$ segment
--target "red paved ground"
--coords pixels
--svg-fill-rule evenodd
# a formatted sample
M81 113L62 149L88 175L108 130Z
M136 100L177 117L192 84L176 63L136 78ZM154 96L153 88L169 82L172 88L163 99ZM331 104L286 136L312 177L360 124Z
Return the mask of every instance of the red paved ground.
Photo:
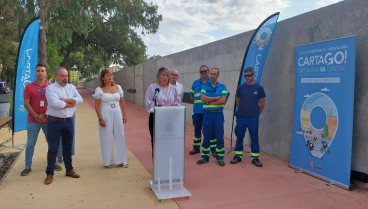
M191 192L193 196L189 198L178 198L174 199L181 208L284 208L368 208L368 191L361 189L356 189L350 192L344 189L334 186L325 186L326 182L317 179L302 173L296 175L293 169L289 168L287 162L263 153L259 156L264 167L260 168L255 167L250 161L250 153L245 153L243 161L235 165L229 163L232 158L234 153L232 151L229 155L225 154L225 159L226 166L222 167L218 165L213 157L210 158L210 162L202 165L197 165L196 161L200 158L200 154L192 156L185 154L185 187ZM126 102L128 121L125 126L126 140L127 146L151 174L153 173L150 138L148 127L148 114L145 108L131 103ZM192 148L192 143L194 132L194 126L186 124L186 134L185 153L188 153ZM91 96L93 92L85 89L78 89L84 100L90 104L94 109L94 100ZM230 140L225 139L225 146L230 145ZM245 150L250 150L246 146Z

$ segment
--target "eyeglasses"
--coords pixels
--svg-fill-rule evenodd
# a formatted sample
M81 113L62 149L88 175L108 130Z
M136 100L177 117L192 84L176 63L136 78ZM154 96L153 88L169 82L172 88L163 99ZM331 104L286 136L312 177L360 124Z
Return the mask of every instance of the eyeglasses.
M178 77L178 74L172 74L171 72L171 75Z
M254 73L246 75L243 76L247 77L250 77L254 75Z
M209 71L207 70L203 70L205 71L200 71L200 73L205 73Z

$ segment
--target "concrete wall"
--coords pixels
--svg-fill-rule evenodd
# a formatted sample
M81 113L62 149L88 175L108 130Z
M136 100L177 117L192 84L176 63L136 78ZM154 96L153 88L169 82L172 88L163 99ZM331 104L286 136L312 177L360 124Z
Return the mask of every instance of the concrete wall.
M355 93L352 169L363 172L368 173L368 166L367 162L368 156L368 143L366 122L368 118L368 83L364 81L368 80L368 34L368 0L348 0L282 21L278 23L263 73L261 84L267 93L265 110L260 117L260 125L259 138L261 150L269 154L285 160L289 160L292 132L292 127L294 100L295 68L295 46L315 42L347 36L356 35L356 70ZM179 70L179 82L183 84L185 92L189 92L192 84L199 76L199 66L205 64L211 67L218 67L221 71L219 81L227 86L230 97L225 107L225 137L230 138L235 91L245 50L254 31L250 31L205 45L150 61L115 73L117 83L121 84L125 92L126 100L143 106L145 90L155 81L157 69L162 66ZM191 123L192 105L183 103L187 108L187 122ZM129 95L126 90L131 87L137 89L137 94ZM85 85L89 88L95 88L97 84L95 80ZM249 145L249 137L247 137L244 144Z

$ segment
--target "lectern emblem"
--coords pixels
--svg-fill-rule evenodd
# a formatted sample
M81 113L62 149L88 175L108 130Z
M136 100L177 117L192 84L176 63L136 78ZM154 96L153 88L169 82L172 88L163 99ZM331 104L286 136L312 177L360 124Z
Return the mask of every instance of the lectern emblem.
M166 130L168 132L173 132L173 124L171 123L167 123Z

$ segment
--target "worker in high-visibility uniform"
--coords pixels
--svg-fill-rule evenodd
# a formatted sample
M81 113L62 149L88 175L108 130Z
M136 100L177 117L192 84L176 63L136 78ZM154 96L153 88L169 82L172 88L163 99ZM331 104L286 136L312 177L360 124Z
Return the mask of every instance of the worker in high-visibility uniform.
M191 155L197 154L195 153L200 153L200 149L202 136L203 114L204 114L203 106L204 102L201 101L201 96L200 98L202 87L203 85L212 81L209 78L209 69L206 65L202 65L199 70L201 78L197 80L194 82L190 91L190 96L193 101L194 101L193 112L194 113L192 117L193 121L194 129L194 133L193 150L192 150L188 153ZM213 156L216 157L216 142L217 140L212 135L210 144L211 150Z
M253 67L247 67L244 71L244 75L247 83L242 84L237 88L236 95L236 104L238 108L237 115L237 123L235 129L235 134L237 137L236 145L234 150L235 154L234 158L230 162L231 164L235 164L241 161L243 154L243 141L247 127L249 132L251 140L251 160L254 165L258 167L262 167L262 164L259 160L259 153L260 151L258 139L259 117L264 108L265 104L265 92L262 86L254 81L255 74Z
M201 92L201 100L205 103L207 103L203 105L204 112L203 125L203 131L204 139L202 145L202 150L201 159L197 161L197 164L202 164L209 161L210 141L213 130L217 140L216 147L217 161L220 166L224 166L225 164L223 160L225 150L224 145L224 118L223 111L226 100L228 96L226 86L218 82L217 79L219 76L219 68L212 68L210 72L211 83L203 85Z

